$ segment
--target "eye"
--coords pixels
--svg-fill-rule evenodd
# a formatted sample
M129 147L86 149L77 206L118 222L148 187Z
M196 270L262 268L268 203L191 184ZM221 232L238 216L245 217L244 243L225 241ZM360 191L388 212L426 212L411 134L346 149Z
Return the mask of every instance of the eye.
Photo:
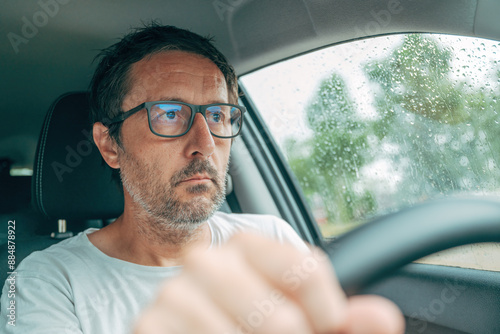
M211 115L211 117L212 121L216 122L220 122L222 118L220 113L215 113Z
M161 116L165 116L163 117L169 120L172 120L176 118L177 114L177 112L175 111L167 111Z
M208 108L206 113L207 121L214 123L220 124L224 122L225 116L223 109L221 106L214 106Z
M155 122L168 123L177 122L183 120L189 119L189 115L190 113L189 109L182 105L174 104L157 104L152 107L151 112L152 120Z

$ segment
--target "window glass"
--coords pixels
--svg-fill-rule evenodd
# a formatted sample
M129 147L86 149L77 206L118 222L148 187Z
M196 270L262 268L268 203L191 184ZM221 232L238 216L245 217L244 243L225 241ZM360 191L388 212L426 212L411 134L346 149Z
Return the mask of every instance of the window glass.
M242 84L264 119L296 176L324 237L336 236L376 216L430 199L460 194L498 196L500 192L500 81L499 42L462 37L441 35L410 34L386 36L338 45L280 63L241 77Z

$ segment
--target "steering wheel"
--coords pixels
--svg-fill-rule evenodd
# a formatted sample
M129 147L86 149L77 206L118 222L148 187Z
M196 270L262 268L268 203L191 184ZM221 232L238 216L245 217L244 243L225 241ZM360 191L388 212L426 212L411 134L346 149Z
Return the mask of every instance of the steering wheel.
M380 279L390 275L393 271L413 261L430 254L453 247L478 242L500 242L500 202L492 200L460 198L428 202L381 217L350 232L329 243L325 248L335 269L338 278L347 295L353 295Z

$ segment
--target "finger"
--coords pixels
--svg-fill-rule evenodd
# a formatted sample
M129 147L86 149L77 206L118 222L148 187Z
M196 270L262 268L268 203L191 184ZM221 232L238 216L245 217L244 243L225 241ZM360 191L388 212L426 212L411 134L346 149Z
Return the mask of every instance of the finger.
M216 304L227 313L228 317L235 319L236 324L242 333L258 333L289 334L298 333L302 334L313 333L308 321L300 307L294 302L288 299L276 289L263 277L233 248L224 247L210 252L193 252L186 259L184 268L186 275L190 275L204 290Z
M284 291L289 297L302 307L316 333L336 332L344 321L345 317L346 297L336 279L332 268L324 253L319 253L317 249L309 254L305 254L288 244L278 244L274 241L254 234L239 234L231 239L227 246L237 249L243 255L253 268L279 289Z
M402 314L396 305L384 298L377 296L367 295L365 296L356 296L349 298L346 320L342 328L342 332L349 333L391 334L402 334L405 330L405 322Z
M188 276L182 274L166 283L161 289L156 300L141 316L137 322L134 333L137 334L155 334L163 333L167 334L183 333L223 334L230 333L236 333L236 324L218 307L213 302Z

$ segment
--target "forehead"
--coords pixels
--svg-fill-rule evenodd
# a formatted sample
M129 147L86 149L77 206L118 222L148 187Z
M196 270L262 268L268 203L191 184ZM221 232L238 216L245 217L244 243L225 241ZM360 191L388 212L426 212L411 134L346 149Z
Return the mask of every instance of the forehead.
M206 58L196 54L179 51L168 51L158 53L148 56L133 64L129 72L130 90L129 94L143 102L149 99L154 98L159 99L158 94L164 94L176 96L189 94L189 91L200 91L206 94L224 94L223 98L227 99L227 88L224 76L220 70L213 62Z
M167 74L170 72L184 72L201 75L217 76L218 77L223 78L222 73L216 65L209 59L197 54L181 51L166 51L164 52L160 52L146 56L132 66L132 72L141 72L144 74Z

